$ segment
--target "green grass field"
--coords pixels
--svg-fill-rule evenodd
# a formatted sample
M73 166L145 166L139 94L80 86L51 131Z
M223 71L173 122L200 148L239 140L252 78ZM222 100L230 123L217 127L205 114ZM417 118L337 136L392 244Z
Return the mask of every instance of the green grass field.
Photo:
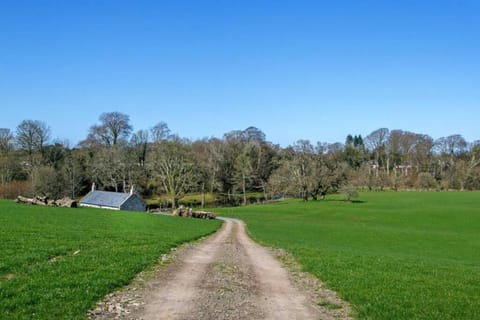
M305 270L318 277L354 306L356 318L365 319L480 319L480 193L401 192L362 193L357 204L340 201L341 197L332 196L321 202L304 202L293 200L266 205L219 209L222 215L238 217L246 221L248 229L253 238L262 243L286 249L303 265Z
M149 215L141 213L123 212L84 208L73 209L30 206L17 204L8 201L0 201L0 319L85 319L87 310L106 294L119 287L128 283L137 273L154 264L162 253L168 252L170 248L213 232L220 226L220 222Z
M202 198L202 193L189 193L179 200L179 204L184 206L197 208L201 206ZM222 204L222 197L226 198L226 194L205 193L205 203L207 208L213 208ZM164 208L168 204L170 199L165 195L159 196L157 195L149 198L144 199L147 205L153 206L157 206L161 204ZM248 203L255 203L260 200L263 199L264 195L258 192L250 192L246 193ZM243 195L238 193L230 196L238 203L242 203L243 199Z

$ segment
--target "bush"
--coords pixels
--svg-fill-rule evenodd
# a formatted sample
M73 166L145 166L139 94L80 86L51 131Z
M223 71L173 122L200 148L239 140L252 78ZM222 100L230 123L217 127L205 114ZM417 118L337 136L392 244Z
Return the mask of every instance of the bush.
M359 196L359 194L356 188L356 187L349 185L343 185L339 190L342 195L343 195L345 200L348 201L352 201L352 198L358 198Z
M7 199L15 199L17 196L22 195L27 196L30 194L31 184L29 181L20 180L15 180L8 183L1 185L0 186L0 198Z
M437 183L434 177L429 173L425 172L420 172L422 173L419 173L417 178L417 182L416 184L418 188L423 189L427 189L427 190L438 187L437 186Z
M65 194L65 185L63 177L60 172L58 172L52 167L45 166L36 169L33 180L33 190L36 195L46 196L52 199L57 199L62 198Z

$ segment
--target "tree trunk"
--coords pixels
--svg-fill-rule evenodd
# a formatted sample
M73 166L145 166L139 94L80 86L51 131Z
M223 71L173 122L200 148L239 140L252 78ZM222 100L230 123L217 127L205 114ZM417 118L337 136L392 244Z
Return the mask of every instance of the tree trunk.
M47 205L47 203L46 199L40 199L36 197L34 198L27 198L22 196L18 196L16 200L17 203L25 203L35 205Z
M389 171L390 173L389 169L390 163L389 159L389 155L387 154L386 168L387 176L388 177L390 176Z
M50 200L49 201L47 197L41 197L37 196L33 198L27 198L19 195L15 201L18 203L23 203L35 205L50 206L58 206L72 208L76 208L78 203L74 200L68 197L56 200Z
M262 189L264 197L264 201L268 200L267 199L266 183L262 180Z
M302 189L302 197L304 201L308 201L308 194L307 189L308 188L304 187Z
M170 198L172 202L172 209L176 209L177 208L177 204L178 200L177 197L176 197L172 195Z
M75 200L65 197L67 198L64 198L54 201L54 205L60 206L62 207L75 208L77 207L77 203Z
M205 193L205 183L202 183L202 193L201 208L205 208L206 204Z
M72 195L72 199L75 198L75 183L74 170L72 170L72 186L71 184L72 191L71 189Z
M245 206L247 204L246 193L246 184L245 179L246 181L245 175L246 174L242 173L242 183L243 199L243 205Z

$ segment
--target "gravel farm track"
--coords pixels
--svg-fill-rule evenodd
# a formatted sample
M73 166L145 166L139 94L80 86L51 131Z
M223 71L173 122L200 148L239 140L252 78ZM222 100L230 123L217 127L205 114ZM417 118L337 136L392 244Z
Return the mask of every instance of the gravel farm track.
M291 256L280 250L264 248L251 240L246 233L244 223L239 220L225 218L222 228L215 234L201 241L187 244L162 257L163 262L152 271L139 274L131 284L123 289L108 295L88 315L88 319L141 319L145 320L160 319L293 319L350 319L350 308L347 303L339 299L335 293L327 289L314 277L302 272Z

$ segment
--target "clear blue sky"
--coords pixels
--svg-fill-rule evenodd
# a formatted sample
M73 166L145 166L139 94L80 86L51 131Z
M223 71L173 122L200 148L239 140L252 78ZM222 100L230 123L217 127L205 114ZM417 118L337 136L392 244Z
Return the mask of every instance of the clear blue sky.
M119 111L129 115L135 130L149 128L160 121L167 122L172 131L186 138L219 137L231 130L255 126L264 131L268 140L285 146L299 139L327 142L343 142L347 134L366 134L381 127L400 129L429 134L434 138L460 133L469 141L480 139L480 1L403 0L393 1L293 1L271 0L163 1L81 0L77 1L37 0L0 0L0 126L14 130L23 119L42 120L50 126L54 138L68 139L73 145L86 137L89 127L97 122L101 112Z

